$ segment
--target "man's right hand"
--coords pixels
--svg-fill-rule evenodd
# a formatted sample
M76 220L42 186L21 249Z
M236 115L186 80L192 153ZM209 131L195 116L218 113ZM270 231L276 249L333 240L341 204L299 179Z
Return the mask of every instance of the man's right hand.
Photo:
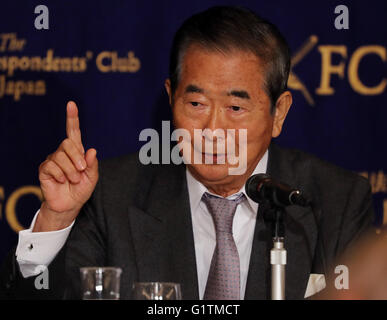
M39 178L44 200L34 226L33 232L40 232L60 230L70 225L77 216L85 202L89 199L95 187L98 180L98 162L95 149L90 149L85 153L81 138L77 106L74 102L70 101L67 105L66 127L67 137L60 145L56 151L47 157L47 159L39 166Z

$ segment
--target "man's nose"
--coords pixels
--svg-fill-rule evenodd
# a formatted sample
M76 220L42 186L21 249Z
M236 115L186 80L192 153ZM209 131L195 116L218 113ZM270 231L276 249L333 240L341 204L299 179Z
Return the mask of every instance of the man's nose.
M207 120L203 129L204 129L202 135L207 143L212 143L214 148L219 148L216 146L225 144L226 135L225 128L225 121L226 121L225 117L224 110L220 107L213 106L206 120Z
M207 122L205 125L204 129L207 128L213 131L217 129L224 129L225 122L224 115L224 110L221 108L217 106L213 106L211 109L209 116L208 114Z

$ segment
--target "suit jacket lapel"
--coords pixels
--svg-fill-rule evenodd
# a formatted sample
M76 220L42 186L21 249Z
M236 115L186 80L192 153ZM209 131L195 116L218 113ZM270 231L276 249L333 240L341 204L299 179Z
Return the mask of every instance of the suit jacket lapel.
M285 293L286 299L302 299L305 292L310 272L311 274L317 237L317 228L310 208L304 208L296 206L291 206L286 208L285 219L285 248L287 252L286 279ZM258 212L250 261L249 273L246 288L245 299L271 299L271 280L270 251L272 247L272 243L270 225L264 223L263 214L267 209L264 205L260 205ZM297 171L288 155L283 150L272 144L269 149L268 169L267 171L274 179L300 189L308 195L312 194L312 190L308 190L308 186L306 181L300 181L297 177Z
M260 204L258 211L255 228L249 268L245 293L245 300L261 300L270 298L270 269L269 258L272 240L271 239L271 230L265 223L263 217L263 212L268 209L261 205Z
M148 193L143 202L129 208L129 218L136 258L138 281L153 281L176 282L181 284L183 299L199 299L198 292L196 262L189 199L185 174L185 166L160 166L149 185Z

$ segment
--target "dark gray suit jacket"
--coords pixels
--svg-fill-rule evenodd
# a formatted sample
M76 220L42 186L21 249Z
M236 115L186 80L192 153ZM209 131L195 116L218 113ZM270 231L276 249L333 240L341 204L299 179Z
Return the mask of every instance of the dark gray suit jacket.
M4 298L80 298L79 268L83 266L117 266L123 269L121 280L121 298L131 299L131 287L134 281L164 281L180 283L184 299L198 299L198 285L193 234L188 193L184 165L141 165L137 154L100 162L100 178L93 194L80 213L65 245L49 267L49 290L35 290L34 278L22 279L13 251L5 264L1 276L0 289ZM325 239L325 256L329 265L353 241L373 224L373 210L370 187L366 179L299 151L284 149L272 144L269 150L268 174L280 181L299 188L314 201L320 222L320 235L310 208L291 206L286 209L286 246L288 258L286 269L286 299L303 299L310 273L321 273L322 269L318 241ZM245 299L270 299L270 275L269 252L272 247L271 233L263 218L266 207L261 205L258 212L246 289Z

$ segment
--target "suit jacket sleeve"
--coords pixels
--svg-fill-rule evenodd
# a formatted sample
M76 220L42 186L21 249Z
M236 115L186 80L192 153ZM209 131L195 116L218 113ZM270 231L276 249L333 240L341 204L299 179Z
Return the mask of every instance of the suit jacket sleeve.
M374 212L371 189L369 182L361 176L359 179L356 179L352 187L346 202L346 209L342 217L340 229L341 231L339 235L335 254L340 255L354 244L371 229L374 221Z
M80 273L79 268L83 266L103 266L105 261L104 238L104 221L102 212L101 199L100 195L101 191L101 184L99 181L89 201L84 205L65 244L55 258L48 267L49 285L49 289L36 289L35 284L36 278L40 276L24 278L20 272L19 268L15 255L15 248L10 252L3 264L0 276L0 298L5 299L76 299L81 298L80 279Z

